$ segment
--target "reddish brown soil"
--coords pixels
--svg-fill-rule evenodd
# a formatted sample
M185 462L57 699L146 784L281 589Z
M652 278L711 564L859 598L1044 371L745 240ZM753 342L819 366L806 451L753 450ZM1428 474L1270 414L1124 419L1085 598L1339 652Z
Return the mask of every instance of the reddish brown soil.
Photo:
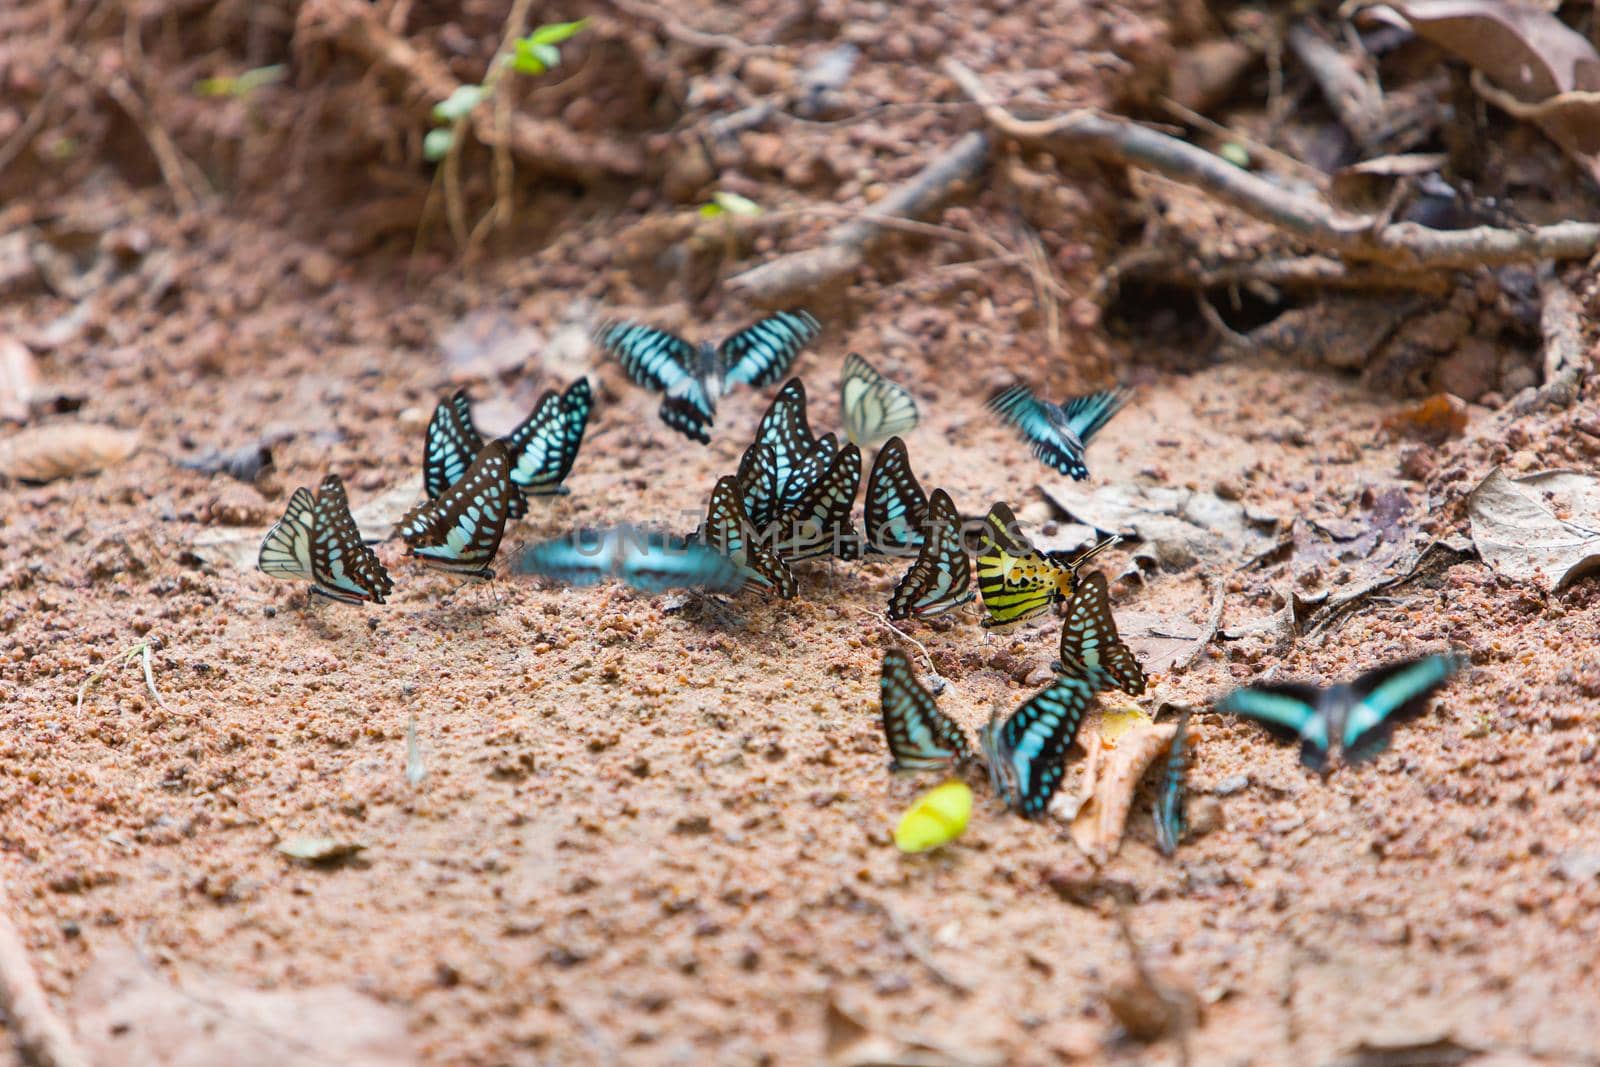
M252 546L296 487L341 472L357 507L415 480L427 410L461 383L502 423L598 357L560 347L603 308L716 336L752 313L718 298L707 316L613 265L622 234L661 205L617 216L570 205L551 246L466 272L444 255L333 260L304 234L216 206L176 221L159 183L133 188L105 173L98 186L23 203L15 218L73 217L92 233L136 233L177 284L151 301L146 277L41 358L48 385L86 397L79 417L140 430L145 450L101 475L5 491L0 529L0 841L11 904L48 992L69 1017L73 984L105 945L132 941L167 975L213 972L256 988L348 985L401 1009L425 1063L818 1063L830 1000L884 1032L930 1041L955 1063L1174 1062L1174 1043L1134 1044L1108 1011L1103 992L1128 966L1111 904L1118 892L1151 963L1199 992L1205 1013L1192 1039L1196 1063L1326 1062L1367 1042L1451 1038L1520 1061L1592 1053L1600 1030L1600 883L1582 861L1600 854L1600 661L1595 580L1548 598L1469 560L1371 603L1316 637L1218 642L1186 673L1157 678L1143 705L1202 704L1262 671L1331 680L1421 649L1463 648L1472 664L1375 764L1317 779L1252 726L1197 716L1193 791L1245 774L1250 784L1221 798L1223 825L1162 859L1142 796L1122 853L1097 876L1055 823L1013 818L980 785L971 829L951 848L907 858L890 843L892 822L925 782L890 778L876 708L881 611L900 568L886 562L811 567L790 604L744 598L702 621L620 588L555 589L517 578L463 589L381 548L397 585L391 604L348 609L194 550L221 535ZM1034 288L1021 269L933 270L981 254L959 243L899 243L841 296L812 306L827 331L800 364L817 430L837 428L837 369L852 349L914 388L926 418L907 440L917 473L972 513L1006 498L1033 524L1050 516L1036 488L1053 478L982 410L990 387L1020 373L1058 396L1121 379L1138 393L1090 451L1095 482L1218 488L1274 516L1364 521L1364 492L1400 488L1434 537L1465 530L1461 498L1498 461L1523 470L1594 462L1573 425L1586 408L1518 419L1474 406L1466 436L1438 449L1428 483L1400 476L1403 448L1382 426L1399 404L1334 374L1252 357L1178 374L1190 356L1115 339L1101 326L1092 287L1116 247L1114 188L1086 174L1067 179L1044 239L1066 288L1063 351L1051 352ZM711 447L694 446L659 425L654 400L608 370L567 498L536 508L505 549L580 525L646 519L688 530L718 474L732 470L768 397L738 392L723 403ZM1062 102L1112 103L1138 84L1105 77L1095 59L1159 48L1168 24L1062 4L962 17L932 43ZM940 704L970 728L1035 689L1056 649L1054 623L988 641L970 614L915 631L950 683ZM1243 560L1115 583L1117 611L1201 622L1214 581L1226 583L1225 629L1272 614L1283 596L1349 580L1336 565L1297 585L1294 561L1234 572ZM860 206L866 185L905 178L966 123L959 114L928 112L900 121L796 131L792 148L872 170L817 200ZM487 309L540 332L543 355L500 368L447 366L437 338L470 312ZM857 92L874 101L915 103L933 84L914 29L869 46ZM275 435L275 469L255 486L179 468L172 460ZM320 870L288 862L273 845L302 833L363 842L358 861ZM31 338L76 303L36 290L0 306L0 333ZM1016 192L992 187L941 221L1005 233ZM118 655L148 637L163 708ZM406 777L406 723L415 718L427 775L416 787ZM759 170L732 185L787 202L779 175ZM756 40L773 11L730 28ZM1113 576L1133 569L1120 550L1105 561Z

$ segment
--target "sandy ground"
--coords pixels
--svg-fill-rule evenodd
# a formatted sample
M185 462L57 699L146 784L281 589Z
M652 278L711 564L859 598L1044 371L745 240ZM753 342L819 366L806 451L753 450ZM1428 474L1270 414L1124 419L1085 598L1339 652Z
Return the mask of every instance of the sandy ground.
M49 384L86 397L79 417L140 430L145 449L100 475L4 491L0 538L0 839L12 906L49 993L70 1018L75 983L108 947L132 943L162 976L280 990L338 984L398 1008L425 1064L820 1062L830 1004L958 1063L1176 1062L1176 1044L1125 1038L1103 995L1128 965L1112 902L1119 894L1151 964L1196 991L1205 1008L1191 1043L1199 1064L1325 1063L1368 1043L1454 1038L1514 1064L1593 1054L1600 1023L1595 944L1600 933L1600 658L1589 639L1600 620L1594 579L1547 597L1465 559L1376 600L1317 635L1282 641L1265 631L1211 646L1188 672L1157 677L1143 705L1202 704L1264 671L1333 681L1402 654L1456 646L1472 664L1375 763L1319 780L1252 726L1199 716L1191 788L1221 794L1222 824L1164 860L1154 848L1146 790L1121 855L1097 875L1056 824L1010 817L981 785L970 831L954 847L907 858L889 840L894 819L927 780L890 778L875 705L879 656L895 638L874 620L900 571L892 562L809 567L796 602L734 601L729 617L669 611L675 600L510 580L464 589L381 548L397 589L386 607L329 605L227 560L227 540L248 554L295 487L341 472L357 509L415 483L427 410L453 384L466 384L495 427L598 358L569 340L604 306L716 336L749 315L728 303L702 321L679 299L658 310L626 278L572 277L564 252L411 282L400 258L304 268L324 253L274 228L216 213L179 225L146 193L115 188L65 205L149 234L182 283L170 297L123 303L44 361ZM1086 297L1067 307L1065 352L1051 356L1026 274L999 271L955 285L925 272L926 248L898 248L841 301L811 306L827 330L796 368L812 394L812 427L836 430L839 365L855 349L914 389L926 418L907 438L916 473L973 514L1004 498L1049 539L1052 515L1038 489L1058 484L981 407L994 383L1021 373L1057 397L1121 379L1137 396L1091 448L1094 482L1218 490L1258 513L1364 527L1388 491L1408 504L1401 528L1432 538L1465 531L1461 498L1498 461L1520 470L1594 463L1573 425L1589 407L1519 420L1474 406L1466 435L1440 447L1426 482L1401 476L1403 440L1383 428L1403 402L1263 356L1176 373L1183 356L1109 337ZM536 507L506 546L621 519L691 528L717 475L731 471L771 392L733 394L704 449L662 428L652 398L596 368L601 397L565 499ZM1225 630L1270 617L1288 592L1340 587L1360 566L1238 559L1139 572L1122 548L1107 555L1118 613L1195 626L1222 584ZM914 629L949 683L940 704L971 728L1041 685L1057 641L1054 621L986 641L973 614ZM534 356L449 364L438 339L473 311L538 331ZM172 461L273 436L276 468L253 487ZM322 870L287 861L273 845L308 833L366 845L357 860ZM41 292L4 309L3 330L30 335L73 306ZM1087 295L1105 232L1087 232L1065 284ZM119 655L150 638L159 703ZM426 778L407 781L407 725L414 719ZM986 194L971 211L1000 218L1003 202Z

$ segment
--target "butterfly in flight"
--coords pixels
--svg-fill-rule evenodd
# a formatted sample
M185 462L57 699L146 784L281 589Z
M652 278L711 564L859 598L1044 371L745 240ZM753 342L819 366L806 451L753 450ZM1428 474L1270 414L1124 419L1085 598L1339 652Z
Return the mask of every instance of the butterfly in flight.
M918 424L919 416L915 401L908 390L886 378L856 353L849 353L844 363L841 381L841 416L848 440L862 449L890 437L907 432Z
M675 588L690 588L713 592L738 592L748 579L746 573L723 554L699 542L629 525L594 531L580 531L569 536L538 543L523 550L513 565L514 572L538 575L570 585L585 586L614 578L648 594Z
M296 489L282 518L268 531L258 554L258 569L274 577L311 581L313 593L344 603L358 604L368 600L382 604L394 585L375 553L365 544L351 514L343 482L332 473L324 478L315 496L305 487Z
M992 786L1007 806L1031 819L1045 813L1065 773L1063 761L1096 697L1093 685L1079 678L1063 677L1030 699L1009 716L1001 718L997 712L979 734Z
M696 538L726 556L745 573L749 583L784 598L795 597L797 589L795 576L783 560L772 551L770 545L756 539L756 533L747 515L735 476L725 476L716 483L708 507L707 517Z
M1057 552L1041 553L1021 535L1018 521L1007 504L1000 502L992 506L982 529L976 561L976 578L985 609L984 628L1008 627L1034 617L1071 596L1076 584L1076 571L1091 558L1121 540L1114 535L1075 555Z
M928 520L928 498L912 471L905 444L899 436L889 437L877 453L868 478L864 508L865 552L902 556L911 555L923 544Z
M805 389L799 378L786 382L759 423L754 438L742 457L736 474L748 515L757 528L765 529L784 512L795 505L832 461L837 451L837 441L831 433L819 439L813 435L808 422Z
M860 450L854 445L846 445L833 456L832 461L798 501L777 518L772 550L787 563L833 555L846 560L860 558L860 538L853 525L851 517L861 477Z
M1108 688L1108 683L1134 696L1142 695L1146 687L1146 677L1131 649L1121 640L1110 608L1106 577L1102 572L1094 571L1078 580L1068 605L1061 632L1059 668L1061 673L1087 681L1098 690Z
M925 618L944 613L971 601L975 595L971 589L971 571L961 532L961 517L949 495L941 488L934 490L927 508L927 532L917 558L892 592L887 613L888 619Z
M475 578L490 579L495 574L489 565L497 552L511 508L519 493L509 479L509 458L502 438L486 444L462 476L436 499L425 501L407 512L396 525L396 532L406 543L412 555L438 569Z
M890 770L894 772L938 769L973 760L973 754L962 728L940 710L933 695L919 682L905 654L895 648L884 653L880 678L880 698L883 728L891 757Z
M1187 762L1186 745L1190 711L1185 709L1176 722L1176 731L1170 745L1168 759L1158 791L1154 814L1157 843L1161 852L1169 857L1174 854L1187 828L1185 793L1185 778Z
M1056 470L1077 480L1088 479L1089 472L1084 460L1084 451L1091 437L1124 406L1131 394L1123 389L1104 390L1068 400L1064 405L1058 405L1037 399L1026 386L1015 384L993 395L987 405L1006 422L1016 428L1038 459Z
M587 379L580 378L562 394L547 390L526 420L502 440L511 462L509 477L516 489L509 506L509 518L517 519L527 514L526 497L566 494L563 483L575 461L594 401ZM471 418L470 403L462 390L437 405L426 434L423 460L424 488L429 500L435 500L459 480L484 448L484 440Z
M764 318L726 338L719 347L704 342L697 346L672 333L650 326L622 321L603 322L594 334L595 343L618 360L627 376L640 387L664 394L659 417L668 427L706 445L719 398L738 383L760 388L778 381L787 371L802 348L820 333L820 323L806 311L783 311Z
M1300 740L1302 764L1320 773L1329 767L1330 755L1337 751L1342 763L1350 766L1372 758L1386 749L1394 726L1424 712L1430 696L1464 666L1464 657L1451 653L1427 655L1367 671L1349 683L1323 688L1307 683L1274 683L1237 689L1215 705L1215 710L1254 719L1282 741Z

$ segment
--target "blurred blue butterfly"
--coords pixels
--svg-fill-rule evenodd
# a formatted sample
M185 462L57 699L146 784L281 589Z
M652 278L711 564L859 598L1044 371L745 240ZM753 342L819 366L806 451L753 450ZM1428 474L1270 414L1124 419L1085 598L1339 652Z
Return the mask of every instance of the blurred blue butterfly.
M802 348L820 333L820 323L806 311L782 311L760 320L728 337L719 347L704 342L697 346L670 332L642 324L615 321L602 323L593 336L598 345L616 358L635 385L664 394L659 415L667 426L701 443L709 443L717 401L738 383L760 388L778 381L787 371Z
M535 574L570 585L585 586L614 578L649 594L673 588L693 588L713 592L735 592L745 584L746 574L724 555L702 543L636 527L622 526L598 531L583 531L528 547L517 558L512 568L516 573Z
M1157 795L1154 817L1158 847L1165 856L1174 854L1187 828L1185 797L1186 749L1186 735L1191 712L1185 709L1176 722L1176 731L1170 746L1168 760Z
M1069 400L1062 406L1039 400L1025 385L1015 384L1000 391L990 398L987 405L1006 422L1016 428L1030 445L1035 456L1059 472L1080 481L1090 476L1084 460L1084 451L1091 437L1124 406L1131 393L1121 389L1105 390Z

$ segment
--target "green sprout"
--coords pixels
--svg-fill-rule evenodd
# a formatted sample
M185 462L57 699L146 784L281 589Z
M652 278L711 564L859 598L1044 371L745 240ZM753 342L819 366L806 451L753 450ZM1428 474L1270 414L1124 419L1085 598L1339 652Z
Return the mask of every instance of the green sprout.
M736 193L719 190L713 194L713 200L699 207L699 214L705 218L713 218L725 214L741 217L757 217L763 213L763 209L753 201Z
M461 85L447 98L434 106L432 116L436 126L424 136L423 154L426 161L436 163L446 158L454 147L458 124L494 91L495 74L491 74L482 85ZM561 60L559 45L573 37L587 26L587 18L574 21L540 26L531 33L514 41L512 52L504 57L503 65L519 73L531 75L541 74L558 65Z
M559 65L561 61L561 54L558 46L586 28L588 22L586 18L569 22L550 24L539 27L530 34L515 40L512 54L505 57L504 62L518 73L533 75L541 74Z
M248 70L237 76L223 76L201 79L194 83L193 90L195 94L203 97L244 99L257 89L282 81L287 75L287 65L277 64Z

